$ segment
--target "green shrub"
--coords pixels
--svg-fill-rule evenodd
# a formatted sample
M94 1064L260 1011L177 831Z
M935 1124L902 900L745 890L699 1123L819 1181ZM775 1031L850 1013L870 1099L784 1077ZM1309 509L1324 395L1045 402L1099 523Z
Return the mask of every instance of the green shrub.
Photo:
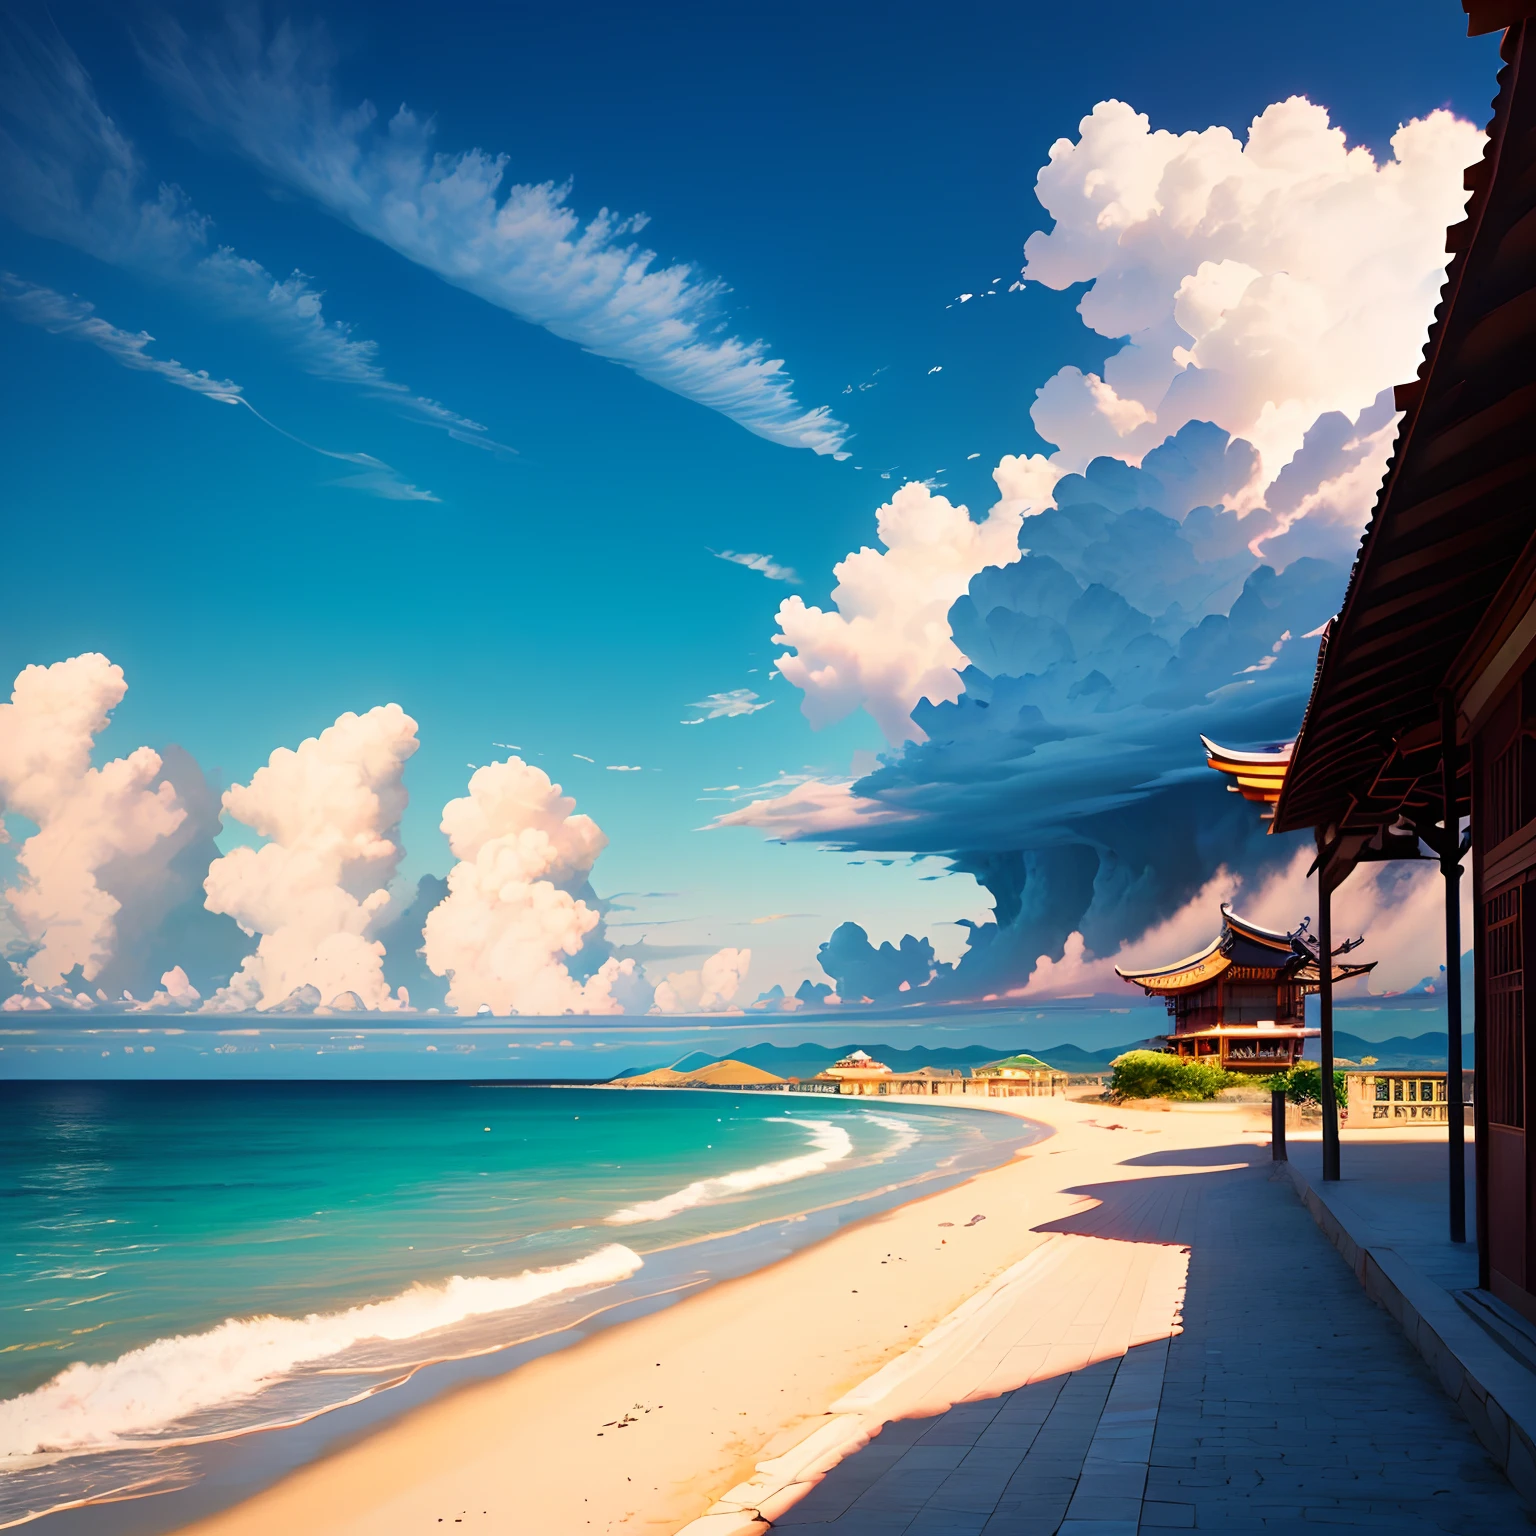
M1264 1080L1261 1085L1266 1091L1284 1093L1288 1101L1299 1106L1310 1105L1322 1106L1322 1075L1320 1063L1301 1061L1292 1068ZM1345 1072L1335 1071L1334 1078L1336 1104L1342 1109L1347 1101L1347 1085Z
M1147 1050L1138 1050L1124 1053L1113 1062L1109 1088L1114 1097L1125 1099L1160 1097L1184 1101L1209 1101L1223 1089L1245 1081L1242 1077L1227 1072L1217 1064L1185 1059L1171 1053Z

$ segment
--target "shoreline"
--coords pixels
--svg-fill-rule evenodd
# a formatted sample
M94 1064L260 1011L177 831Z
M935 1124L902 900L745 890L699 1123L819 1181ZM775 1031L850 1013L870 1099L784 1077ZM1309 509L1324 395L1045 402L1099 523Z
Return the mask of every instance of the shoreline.
M1035 1122L1049 1133L1001 1165L861 1220L760 1269L716 1283L644 1318L621 1322L559 1352L438 1398L287 1476L244 1502L181 1528L189 1536L258 1536L272 1530L402 1536L445 1524L534 1532L675 1532L706 1516L698 1531L764 1530L752 1502L792 1501L809 1464L837 1457L880 1431L881 1413L899 1415L944 1399L943 1377L975 1339L960 1322L1025 1273L1038 1249L1104 1241L1061 1236L1050 1227L1099 1203L1079 1185L1189 1171L1183 1165L1125 1167L1147 1153L1228 1145L1241 1157L1263 1142L1238 1116L1149 1114L1063 1099L1021 1098L960 1106ZM1073 1270L1040 1263L1035 1285L1061 1284ZM1147 1264L1145 1245L1120 1243L1112 1260ZM1165 1277L1168 1319L1136 1326L1173 1329L1177 1286Z
M156 1465L114 1468L111 1449L82 1458L95 1486L80 1497L0 1522L0 1529L38 1525L59 1536L158 1536L215 1518L260 1496L273 1485L318 1464L461 1392L514 1375L535 1361L583 1347L611 1328L629 1326L698 1293L749 1278L849 1229L1006 1164L1046 1129L1021 1122L1016 1135L1005 1133L913 1174L840 1198L707 1235L685 1237L646 1253L644 1270L627 1279L573 1296L565 1315L549 1318L501 1343L421 1360L340 1403L245 1429L165 1443ZM943 1111L953 1105L920 1100L894 1108ZM803 1104L825 1104L824 1094L794 1094Z

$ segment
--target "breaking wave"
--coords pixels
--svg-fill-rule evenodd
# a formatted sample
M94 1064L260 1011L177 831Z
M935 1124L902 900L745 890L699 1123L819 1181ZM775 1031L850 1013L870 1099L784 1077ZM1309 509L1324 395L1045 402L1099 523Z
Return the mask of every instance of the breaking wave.
M896 1133L891 1144L882 1151L881 1158L888 1158L904 1151L920 1139L920 1133L916 1126L908 1119L865 1111L865 1119L871 1123Z
M820 1173L852 1154L853 1144L847 1132L831 1122L783 1117L782 1123L794 1124L811 1131L812 1151L795 1157L696 1181L669 1195L620 1209L605 1219L611 1224L622 1225L659 1221L701 1204Z
M454 1276L438 1285L418 1284L387 1300L300 1318L271 1316L231 1319L203 1333L166 1337L100 1364L74 1363L33 1392L0 1402L0 1457L28 1456L43 1452L98 1450L123 1445L130 1436L150 1434L199 1411L259 1393L302 1365L329 1358L365 1342L408 1340L478 1316L512 1310L569 1291L618 1283L642 1268L643 1259L621 1244L609 1244L575 1262L503 1278Z

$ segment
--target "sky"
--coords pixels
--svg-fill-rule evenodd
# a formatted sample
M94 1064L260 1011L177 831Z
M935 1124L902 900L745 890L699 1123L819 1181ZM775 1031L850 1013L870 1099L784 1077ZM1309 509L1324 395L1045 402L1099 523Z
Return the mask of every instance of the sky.
M0 489L7 563L0 725L2 1007L190 1010L634 1014L1022 1001L1116 992L1113 961L1197 949L1227 899L1284 928L1307 913L1306 858L1202 767L1198 733L1245 745L1292 735L1393 437L1390 386L1412 376L1494 87L1497 39L1467 40L1458 6L1100 6L1090 26L1056 6L779 6L770 17L700 6L559 8L8 6L0 20ZM1341 914L1371 933L1379 993L1422 987L1437 928L1424 870L1375 866Z

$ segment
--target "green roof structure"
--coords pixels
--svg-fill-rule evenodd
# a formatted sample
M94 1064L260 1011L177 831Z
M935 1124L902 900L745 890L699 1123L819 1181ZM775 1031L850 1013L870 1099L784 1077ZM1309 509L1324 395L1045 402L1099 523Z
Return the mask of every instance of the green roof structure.
M1018 1054L1007 1058L991 1062L974 1069L973 1076L987 1072L1008 1069L1033 1070L1051 1070L1048 1064L1030 1054Z

